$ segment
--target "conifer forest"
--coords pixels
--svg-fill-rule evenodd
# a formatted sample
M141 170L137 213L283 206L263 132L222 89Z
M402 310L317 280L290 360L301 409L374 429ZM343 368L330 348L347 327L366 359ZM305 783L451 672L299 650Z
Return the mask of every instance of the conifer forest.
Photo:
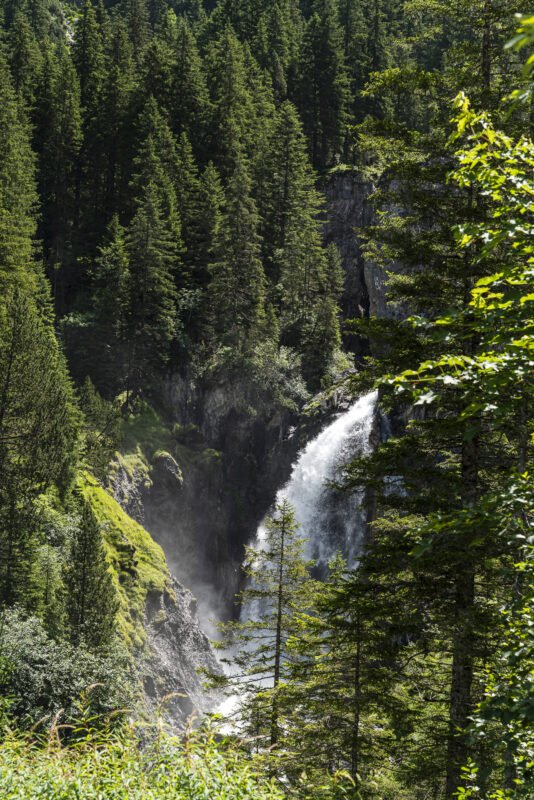
M534 799L534 8L522 0L0 0L0 798L15 800L528 800Z

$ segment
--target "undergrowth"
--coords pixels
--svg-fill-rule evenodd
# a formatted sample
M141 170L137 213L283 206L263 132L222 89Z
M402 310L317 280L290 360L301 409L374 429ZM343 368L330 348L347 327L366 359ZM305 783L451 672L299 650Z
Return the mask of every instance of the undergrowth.
M178 738L161 730L150 737L149 745L133 726L127 726L118 733L94 728L92 718L86 715L69 734L70 744L64 747L62 726L56 721L44 738L7 731L0 745L0 796L5 800L122 800L251 800L282 800L283 796L273 782L258 775L251 762L242 756L239 743L220 745L213 733L188 730Z

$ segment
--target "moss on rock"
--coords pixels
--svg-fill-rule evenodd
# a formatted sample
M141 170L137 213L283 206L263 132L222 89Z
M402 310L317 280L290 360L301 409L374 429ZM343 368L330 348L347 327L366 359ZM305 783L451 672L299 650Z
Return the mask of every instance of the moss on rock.
M146 634L143 626L146 599L149 592L171 593L170 577L163 550L143 527L129 516L113 498L93 477L86 473L83 477L81 489L101 525L115 586L120 604L117 628L131 650L136 650L145 646Z

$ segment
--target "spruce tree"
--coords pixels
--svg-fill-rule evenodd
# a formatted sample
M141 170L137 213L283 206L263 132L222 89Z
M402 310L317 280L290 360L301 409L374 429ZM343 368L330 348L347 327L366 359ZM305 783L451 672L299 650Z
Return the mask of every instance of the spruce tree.
M187 135L196 156L205 158L207 153L205 138L209 134L208 123L210 116L210 100L202 60L199 54L195 38L187 22L182 17L177 24L175 50L175 62L173 80L173 101L168 110L170 116L172 129L177 139L183 132Z
M250 182L244 158L238 155L234 172L228 184L225 207L218 231L214 238L213 260L209 267L211 279L208 288L209 313L210 328L214 338L214 343L229 347L233 353L242 354L249 353L261 338L265 319L265 278L260 257L261 241L258 232L259 221L256 206L250 194Z
M80 354L79 359L84 371L80 378L89 372L98 387L108 396L112 397L124 388L126 379L128 342L127 340L130 308L130 285L129 264L125 240L125 232L115 215L109 226L105 243L99 249L99 253L90 269L91 303L91 311L83 326L81 333L89 328L89 337L83 335L79 345Z
M78 417L72 388L51 326L36 309L35 303L17 290L5 294L0 305L0 603L26 602L36 545L38 528L37 498L54 483L64 489L68 486L72 476L71 472L76 456Z
M211 161L199 177L197 212L194 225L190 232L191 243L188 256L193 264L192 273L194 285L204 289L210 280L209 265L213 258L215 243L218 239L225 199L224 191L217 171Z
M65 598L67 626L70 640L76 645L85 645L92 649L99 649L109 644L113 637L115 619L118 609L115 591L106 556L101 527L88 501L82 498L81 516L78 529L74 532L70 547L64 579L65 583Z
M147 185L143 194L139 199L136 213L128 228L126 238L126 250L129 262L128 283L128 320L126 329L129 345L127 369L127 391L137 393L144 384L149 385L169 360L170 347L176 335L175 288L173 274L177 259L175 232L170 225L162 207L159 188L152 179Z
M239 695L238 721L245 731L254 736L265 737L265 744L259 742L260 747L275 747L282 742L282 734L288 709L283 700L284 684L289 675L292 656L291 641L300 632L300 615L312 611L316 584L309 576L308 567L302 556L304 544L297 534L298 527L292 506L285 499L276 509L275 516L266 520L264 536L255 548L247 548L246 569L247 586L240 596L243 620L220 625L225 637L217 646L223 649L230 649L230 656L223 659L233 666L232 672L223 682Z
M219 38L210 44L210 48L206 56L207 70L211 101L211 112L209 128L210 140L210 151L215 165L224 179L229 180L242 153L248 156L252 155L253 143L249 133L254 116L253 107L253 98L249 89L245 69L243 48L231 27L227 24Z
M39 92L39 100L35 112L34 138L38 155L37 180L42 209L39 232L42 238L45 261L52 287L56 311L60 317L65 313L67 301L72 294L73 265L74 228L76 209L76 190L77 166L82 140L79 83L67 50L61 50L58 60L50 49L46 50Z
M308 138L312 162L315 168L329 166L342 152L345 133L345 120L347 93L347 81L344 58L342 34L337 18L337 10L331 0L325 0L315 5L316 9L307 23L302 44L300 67L300 84L294 98L302 118L305 132Z
M140 63L146 46L149 40L150 34L150 28L149 15L147 7L146 0L124 0L125 17L134 51L134 56L137 62Z
M34 210L37 199L34 178L34 157L30 147L27 122L18 105L11 84L8 68L4 61L0 60L0 285L1 295L16 286L35 291L39 289L41 281L35 262L33 248L33 239L36 229Z
M9 32L8 46L9 50L9 64L15 91L20 97L28 110L32 108L37 98L37 84L42 63L42 56L37 41L25 14L18 11Z

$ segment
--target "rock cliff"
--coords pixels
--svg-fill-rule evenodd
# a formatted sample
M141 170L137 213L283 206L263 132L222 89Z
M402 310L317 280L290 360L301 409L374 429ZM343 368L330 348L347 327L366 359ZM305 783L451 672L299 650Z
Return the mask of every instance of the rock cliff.
M364 228L376 220L376 212L369 198L376 189L374 182L363 178L357 170L345 167L331 172L323 186L326 208L324 229L326 240L336 244L340 252L346 276L345 289L342 301L342 311L344 319L350 319L368 316L383 317L398 316L405 313L391 307L387 302L386 271L370 259L365 257L362 248L362 233ZM368 343L355 337L347 337L347 346L358 357L368 352ZM399 269L398 265L393 264L388 268L392 271Z

